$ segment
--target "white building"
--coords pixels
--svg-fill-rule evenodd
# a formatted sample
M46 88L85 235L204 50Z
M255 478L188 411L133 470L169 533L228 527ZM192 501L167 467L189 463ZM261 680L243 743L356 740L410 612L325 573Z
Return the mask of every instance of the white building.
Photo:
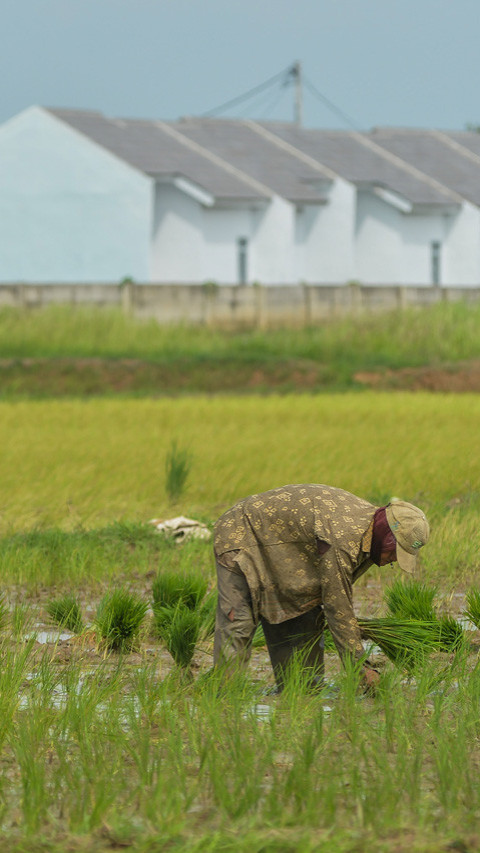
M375 131L369 134L307 130L291 124L192 118L171 122L111 119L95 112L60 110L32 107L0 126L0 282L117 282L128 277L140 282L296 283L333 284L356 280L369 284L415 284L478 285L480 281L480 135L473 133L445 134L434 131Z

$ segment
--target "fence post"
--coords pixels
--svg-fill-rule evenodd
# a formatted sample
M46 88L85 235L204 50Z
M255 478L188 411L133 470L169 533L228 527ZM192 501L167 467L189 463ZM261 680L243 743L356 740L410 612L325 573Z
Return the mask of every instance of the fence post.
M308 327L312 325L312 290L311 286L306 283L302 283L303 292L304 312L304 327Z
M121 305L123 313L127 316L131 316L133 314L135 299L134 283L132 279L125 279L120 283L121 295Z
M400 310L403 310L406 306L407 301L406 296L405 286L399 285L397 288L397 305Z
M256 324L257 328L264 329L268 327L268 321L266 307L265 286L255 281L254 285L256 297L255 302Z

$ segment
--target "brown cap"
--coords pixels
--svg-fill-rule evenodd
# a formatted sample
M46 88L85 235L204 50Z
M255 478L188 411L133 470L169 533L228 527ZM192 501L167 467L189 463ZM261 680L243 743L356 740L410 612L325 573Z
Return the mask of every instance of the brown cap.
M386 515L389 526L396 540L397 545L396 549L397 559L401 569L408 573L413 573L416 567L419 549L428 541L430 531L428 522L422 510L412 504L399 500L392 500L386 507Z

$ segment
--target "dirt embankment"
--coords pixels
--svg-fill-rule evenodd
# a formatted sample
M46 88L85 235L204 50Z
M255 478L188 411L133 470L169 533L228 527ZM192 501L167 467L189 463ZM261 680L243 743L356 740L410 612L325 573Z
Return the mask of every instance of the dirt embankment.
M446 366L359 371L348 377L343 370L341 377L333 366L302 359L292 359L246 362L233 359L224 360L206 359L178 359L166 364L133 359L73 358L0 359L0 397L20 397L100 396L122 394L144 396L178 395L200 393L255 393L318 392L336 388L363 387L378 390L400 390L461 393L466 392L480 392L480 360Z
M394 370L361 371L354 374L354 378L357 383L373 389L384 390L405 390L459 393L470 392L480 392L480 360L476 360L449 366L433 367L406 368Z

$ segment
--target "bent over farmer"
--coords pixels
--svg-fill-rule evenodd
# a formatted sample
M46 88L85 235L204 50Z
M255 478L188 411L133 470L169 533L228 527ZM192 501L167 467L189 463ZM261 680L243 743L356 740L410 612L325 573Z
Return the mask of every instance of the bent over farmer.
M380 676L364 658L361 632L354 612L352 588L356 580L373 564L380 566L396 561L405 572L413 573L419 550L429 539L429 525L421 509L405 501L394 500L381 508L344 490L325 485L301 484L285 486L250 496L238 502L217 520L214 532L214 548L218 580L218 595L214 647L214 665L224 665L228 671L238 665L246 665L250 657L253 637L258 624L262 624L278 690L283 690L286 669L295 651L303 650L304 662L314 685L323 682L323 633L326 621L341 659L363 660L363 680L366 687L374 687Z

